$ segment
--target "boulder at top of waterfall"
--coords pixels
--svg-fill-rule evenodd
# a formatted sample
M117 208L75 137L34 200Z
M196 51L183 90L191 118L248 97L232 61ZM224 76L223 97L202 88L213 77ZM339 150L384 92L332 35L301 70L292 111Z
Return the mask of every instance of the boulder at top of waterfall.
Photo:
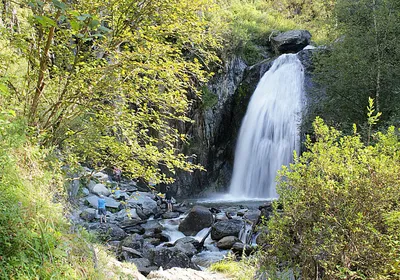
M212 226L211 234L211 238L214 240L219 240L227 236L233 236L238 237L240 232L244 225L244 222L241 220L231 219L224 221L220 221L216 223Z
M217 247L221 249L231 249L234 244L238 242L241 242L237 237L233 236L227 236L225 237L224 237L217 242Z
M309 45L311 39L311 35L309 31L305 30L291 30L286 32L281 33L271 39L272 45L276 53L295 53L301 50L306 46Z
M210 211L206 208L202 206L194 206L190 211L187 217L180 223L179 227L179 231L180 231L186 235L194 235L204 228L211 226L213 222L213 217Z

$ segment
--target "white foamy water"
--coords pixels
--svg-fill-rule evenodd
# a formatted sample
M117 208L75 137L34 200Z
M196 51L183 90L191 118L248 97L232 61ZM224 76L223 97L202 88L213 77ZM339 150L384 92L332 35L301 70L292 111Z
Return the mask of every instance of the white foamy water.
M294 150L299 150L300 139L298 129L301 119L304 73L302 65L295 54L284 54L275 60L270 70L264 74L250 100L247 111L242 123L236 148L233 175L230 187L230 195L241 199L250 198L257 198L272 199L277 198L275 178L282 165L288 165L292 159Z
M160 222L161 224L164 228L163 233L167 235L169 238L169 243L173 243L172 244L179 239L185 237L185 235L181 232L178 229L180 221L180 218L176 218L174 219L169 219L163 220Z

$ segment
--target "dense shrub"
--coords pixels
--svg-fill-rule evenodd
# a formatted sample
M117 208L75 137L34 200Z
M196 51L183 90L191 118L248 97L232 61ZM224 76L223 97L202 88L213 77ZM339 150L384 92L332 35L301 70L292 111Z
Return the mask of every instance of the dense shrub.
M278 276L277 271L289 271L302 279L400 279L400 236L399 232L400 220L400 144L397 130L391 126L386 133L375 134L373 145L365 145L355 131L353 136L342 136L340 132L326 125L318 117L314 124L316 138L313 144L309 138L306 144L308 151L295 159L295 163L281 172L279 190L280 198L275 204L274 215L268 224L267 247L264 264L270 271L271 277Z

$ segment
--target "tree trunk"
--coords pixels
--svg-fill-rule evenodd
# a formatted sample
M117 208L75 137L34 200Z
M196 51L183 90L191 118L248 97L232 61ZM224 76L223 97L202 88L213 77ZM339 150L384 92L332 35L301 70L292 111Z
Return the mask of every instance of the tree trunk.
M376 80L375 95L375 99L376 109L378 113L379 111L379 106L381 86L381 65L382 61L379 48L378 27L377 17L376 12L376 0L372 0L373 4L373 15L375 42L375 49L377 60L377 69Z
M32 102L32 104L29 111L29 125L34 125L36 113L40 98L43 92L45 84L44 81L45 72L47 68L47 63L49 50L53 39L56 26L52 26L49 31L47 38L46 44L41 57L40 60L39 74L37 83L34 95ZM55 18L55 21L57 21L61 14L59 10Z

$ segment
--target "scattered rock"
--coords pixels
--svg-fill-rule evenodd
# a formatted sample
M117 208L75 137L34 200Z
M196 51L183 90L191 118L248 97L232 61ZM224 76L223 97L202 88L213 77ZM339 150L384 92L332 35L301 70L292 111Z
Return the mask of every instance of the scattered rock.
M142 226L146 231L151 232L157 234L162 232L163 226L156 220L152 220L150 221L146 221L148 222L142 225Z
M164 219L171 219L178 218L180 215L180 213L176 212L167 212L163 214L160 216Z
M138 206L140 206L146 218L148 218L152 215L155 215L157 212L157 203L154 199L154 195L150 194L151 193L139 192L135 192L132 198L127 201L128 206L131 208L135 208L138 210ZM138 211L138 215L140 216L139 211Z
M217 242L217 247L221 249L231 249L234 244L238 242L241 242L237 237L233 236L227 236L225 237L224 237Z
M97 173L93 174L93 177L102 182L105 182L109 180L109 176L106 174L102 172L95 172Z
M120 203L116 201L112 198L108 197L104 197L104 198L106 202L106 208L110 208L117 209L119 208ZM91 206L94 208L97 208L98 204L98 201L99 197L95 195L93 195L87 197L86 200L89 204Z
M189 243L193 245L197 250L200 250L201 246L200 247L200 242L196 239L192 237L187 236L179 239L174 243L175 246L181 244L185 244Z
M116 213L116 219L120 220L118 221L131 220L141 220L141 219L138 215L136 209L124 209Z
M93 187L92 192L93 193L97 195L100 195L109 196L111 193L109 189L103 184L97 184Z
M135 258L143 258L143 257L142 253L135 249L127 247L121 246L121 251L122 251L121 255L122 255L124 260L129 260Z
M213 221L213 217L210 211L206 208L202 206L194 206L191 210L186 218L180 223L179 227L179 231L183 232L186 235L194 235L204 228L209 227L212 225Z
M137 234L132 234L128 236L121 242L121 246L124 247L126 247L138 250L142 250L144 241L144 239L141 235Z
M248 211L248 209L240 209L239 211L238 209L237 216L243 217Z
M253 211L249 211L244 214L243 219L250 221L252 224L256 224L260 218L261 212L260 210L251 210Z
M88 188L82 188L82 193L87 196L91 193L90 192Z
M175 247L170 248L168 247L163 247L159 248L156 248L154 252L154 261L153 259L154 264L158 266L162 266L163 268L167 268L178 267L187 268L191 267L191 261L189 257Z
M149 260L145 258L133 258L135 259L130 259L129 262L134 263L139 271L140 272L145 275L148 275L150 272L149 267L150 269L151 264ZM157 270L157 267L153 267L152 271L153 270Z
M95 220L96 218L96 214L97 210L92 208L88 208L86 209L85 209L81 212L80 217L85 220L90 222Z
M124 239L127 235L127 233L119 227L117 225L109 224L103 224L99 227L98 227L97 231L102 238L103 239L109 241L116 240L120 240Z
M246 255L250 255L254 250L255 252L255 248L249 245L245 244L241 242L235 242L237 243L233 244L232 249L231 247L232 252L236 254L237 255L242 255L244 253Z
M190 242L193 240L190 240L182 238L182 239L177 240L173 246L186 255L190 258L195 254L198 252L198 251L195 245L194 246L195 242ZM197 241L196 239L197 243L200 243Z
M232 220L220 221L216 223L212 226L211 234L211 238L214 240L219 240L226 236L233 236L238 237L241 229L243 228L244 224L243 220L239 220L231 219Z
M199 271L188 268L179 268L175 267L167 270L163 270L153 271L147 276L147 279L158 280L189 280L187 279L194 280L229 280L224 275L205 271Z

